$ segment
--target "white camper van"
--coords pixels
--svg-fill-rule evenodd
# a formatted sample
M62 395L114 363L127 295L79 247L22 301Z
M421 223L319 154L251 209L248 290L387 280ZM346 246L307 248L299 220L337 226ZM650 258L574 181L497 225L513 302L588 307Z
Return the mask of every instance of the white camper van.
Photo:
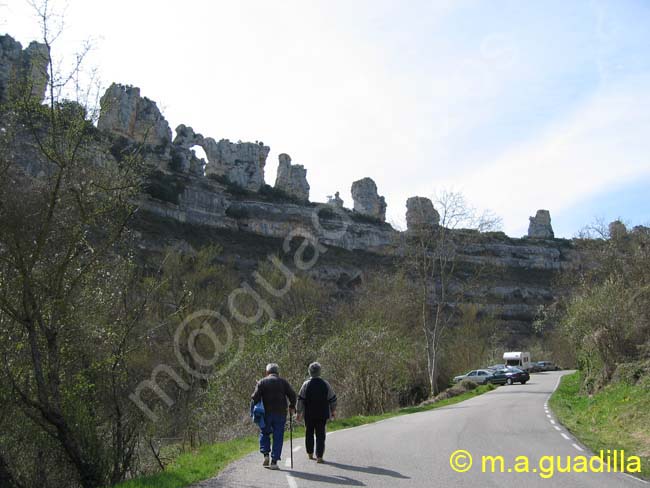
M527 371L531 368L530 352L504 352L503 359L506 366L516 367Z

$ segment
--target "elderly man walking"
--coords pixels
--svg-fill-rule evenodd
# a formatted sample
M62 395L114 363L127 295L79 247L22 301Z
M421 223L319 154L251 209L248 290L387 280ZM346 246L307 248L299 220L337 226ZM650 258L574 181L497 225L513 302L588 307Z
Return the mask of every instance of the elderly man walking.
M281 458L287 414L287 399L289 403L289 414L294 415L296 404L296 395L290 384L283 378L279 377L279 366L273 362L266 366L266 377L258 382L252 396L251 410L261 401L264 408L264 422L260 432L260 451L264 457L263 466L269 469L278 470L279 468L277 463ZM273 438L271 449L271 434ZM269 453L271 458L269 461Z
M304 382L299 392L297 408L299 421L304 414L306 429L306 449L309 459L314 460L314 434L316 438L316 458L318 463L322 463L325 449L326 423L331 418L335 418L337 402L337 398L329 383L321 378L321 365L317 362L309 364L309 371L310 379Z

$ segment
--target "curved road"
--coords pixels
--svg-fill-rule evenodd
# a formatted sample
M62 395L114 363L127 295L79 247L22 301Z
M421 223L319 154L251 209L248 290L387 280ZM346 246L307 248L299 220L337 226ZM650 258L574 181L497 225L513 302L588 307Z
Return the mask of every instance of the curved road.
M364 486L376 488L421 487L560 487L577 488L650 487L647 483L619 473L558 473L556 459L552 472L550 461L544 461L543 470L545 474L554 473L550 478L541 478L539 460L544 456L561 456L562 467L566 466L568 456L591 456L587 449L576 441L556 420L545 404L563 373L542 373L533 375L530 382L525 385L505 386L458 404L426 412L398 417L369 425L327 434L326 464L319 465L306 459L303 440L294 441L294 469L285 466L285 459L281 463L282 471L269 471L261 467L261 454L251 455L233 464L217 477L197 485L203 488L308 488L335 486ZM450 468L450 454L459 449L468 451L473 456L473 465L467 472L457 473ZM504 456L504 472L484 473L481 468L483 455ZM529 473L507 472L514 467L516 456L528 456ZM288 442L283 455L288 458ZM500 463L496 462L496 470L500 472ZM490 471L491 462L485 466Z

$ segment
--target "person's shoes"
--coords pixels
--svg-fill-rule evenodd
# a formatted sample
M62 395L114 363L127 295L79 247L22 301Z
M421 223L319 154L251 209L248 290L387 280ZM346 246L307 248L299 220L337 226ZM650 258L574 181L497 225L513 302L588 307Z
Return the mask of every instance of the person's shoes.
M266 455L264 455L264 459L263 464L264 467L268 467L270 462L270 459L268 454Z
M318 464L322 464L324 463L324 459L322 457L318 457L320 458L317 458L317 462Z
M280 469L277 463L277 460L272 460L269 466L267 466L268 469L273 470L278 470Z
M315 459L313 455L313 453L307 453L308 457L309 460L313 460Z

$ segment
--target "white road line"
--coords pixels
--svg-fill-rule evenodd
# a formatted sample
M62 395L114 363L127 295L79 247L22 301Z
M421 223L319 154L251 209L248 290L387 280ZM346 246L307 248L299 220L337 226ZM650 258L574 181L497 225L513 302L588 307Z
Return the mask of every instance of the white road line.
M555 425L555 421L551 419L550 422L552 425Z
M295 448L294 446L293 452L296 452L300 450L302 446L296 446Z
M547 418L551 419L551 415L550 414L546 414Z
M645 484L650 484L650 482L647 481L632 475L623 472L622 474L627 477L642 483Z
M298 488L296 481L290 474L287 474L286 476L288 484L290 488Z
M572 446L579 451L583 452L584 451L580 446L575 443L573 443Z
M554 427L557 431L561 431L561 428L557 426L554 426Z
M570 440L570 437L563 433L561 433L562 437L567 440Z

